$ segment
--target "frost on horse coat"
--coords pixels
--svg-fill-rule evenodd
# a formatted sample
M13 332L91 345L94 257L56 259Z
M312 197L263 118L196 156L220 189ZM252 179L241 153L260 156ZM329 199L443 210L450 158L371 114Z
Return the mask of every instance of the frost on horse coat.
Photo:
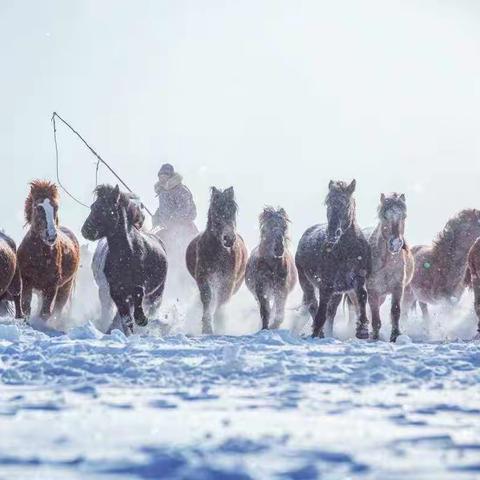
M219 310L239 289L244 279L247 257L247 251L243 240L236 230L236 223L237 205L235 201L233 186L223 191L213 187L212 190L206 230L200 234L189 244L186 254L187 267L192 277L196 280L203 306L202 327L203 333L213 333L212 319L214 315L218 316Z
M57 186L49 181L35 180L30 185L30 191L25 203L25 216L29 229L18 249L18 258L23 286L22 298L23 310L27 316L31 314L31 303L33 289L41 294L42 302L40 313L44 319L48 319L53 313L60 315L67 302L70 298L79 264L80 250L78 242L72 231L59 225L58 215L59 201Z
M110 295L117 308L120 326L127 335L133 331L132 308L134 321L141 326L145 326L148 322L144 309L144 299L149 314L153 314L161 302L167 273L167 261L165 252L161 241L153 235L141 232L136 223L136 216L137 210L131 208L131 196L125 193L120 192L118 186L101 185L96 188L96 199L91 207L91 211L82 228L82 233L85 238L92 241L106 238L108 246L108 252L105 259L104 271L110 290Z
M354 179L349 185L341 181L330 181L328 194L326 199L328 223L314 226L308 229L300 239L295 259L300 283L303 291L303 303L313 317L313 337L323 337L325 324L328 319L329 334L331 334L334 318L343 293L353 292L359 305L356 334L358 338L368 338L368 323L366 315L366 305L367 299L366 280L371 270L371 262L369 246L356 221L355 210L355 202L353 198L356 183Z
M275 209L271 207L266 207L260 216L260 227L261 237L260 244L254 248L247 262L245 280L247 287L254 295L259 306L263 329L269 328L272 306L274 314L273 321L271 328L279 328L283 321L285 313L285 304L288 296L295 286L297 279L297 273L293 257L288 248L288 216L283 208Z
M460 299L466 287L465 278L469 250L480 235L480 210L466 208L450 219L431 245L416 246L412 248L415 261L414 275L410 286L405 293L404 305L402 311L406 313L412 306L415 301L419 302L424 318L428 320L428 304L435 304L441 302L445 302L451 305L456 304Z
M401 304L405 289L410 283L413 277L414 261L412 253L405 240L404 233L407 210L404 194L393 193L388 195L381 194L378 211L379 223L368 239L371 251L372 261L372 271L367 281L368 300L372 316L372 339L378 339L381 326L380 309L387 295L392 295L391 310L391 320L392 326L391 341L395 341L400 334L399 322L401 311Z

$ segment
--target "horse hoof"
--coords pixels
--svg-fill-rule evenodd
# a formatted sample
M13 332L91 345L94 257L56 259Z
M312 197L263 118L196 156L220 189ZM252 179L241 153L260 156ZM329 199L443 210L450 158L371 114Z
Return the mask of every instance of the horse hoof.
M366 340L370 337L369 336L368 328L362 327L356 330L356 338L364 340Z
M371 336L371 340L378 341L380 337L379 336L379 332L373 332Z
M397 339L401 334L400 331L396 331L391 333L390 342L395 343Z
M324 332L322 331L318 332L316 332L312 333L312 338L318 338L322 339L325 338Z
M148 318L144 315L143 315L135 318L135 322L138 326L143 327L147 326L148 324Z

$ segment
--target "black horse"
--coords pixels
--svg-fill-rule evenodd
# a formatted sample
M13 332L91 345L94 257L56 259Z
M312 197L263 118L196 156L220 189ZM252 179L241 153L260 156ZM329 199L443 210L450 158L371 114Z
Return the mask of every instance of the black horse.
M328 194L326 199L328 224L316 225L308 229L300 240L295 259L299 277L299 281L303 291L303 303L308 309L313 319L313 337L323 337L324 323L328 320L329 335L333 328L333 322L337 308L344 293L354 293L358 304L359 316L357 320L356 337L363 339L368 338L368 323L366 315L366 304L367 300L366 279L371 270L371 260L369 246L356 221L355 212L355 201L352 195L355 189L356 183L354 179L349 185L341 181L330 181ZM319 293L319 302L317 301L316 289Z
M143 307L144 299L150 316L161 303L167 272L167 260L164 248L160 240L153 235L139 231L136 224L137 220L135 216L131 214L131 195L120 192L118 185L114 187L107 185L100 185L95 189L96 199L91 207L91 211L82 228L82 235L87 239L93 241L106 237L108 245L108 251L105 262L104 272L110 288L110 295L118 310L121 326L128 335L133 329L133 323L131 313L133 305L133 316L137 325L144 326L148 323Z

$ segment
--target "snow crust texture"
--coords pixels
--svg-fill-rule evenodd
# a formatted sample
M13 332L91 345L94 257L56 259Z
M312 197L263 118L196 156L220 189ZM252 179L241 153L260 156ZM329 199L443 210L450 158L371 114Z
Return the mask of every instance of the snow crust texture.
M314 340L301 338L285 330L241 336L125 336L117 331L105 336L91 324L75 328L65 335L51 335L5 320L0 325L0 479L172 478L219 479L469 479L480 478L480 346L479 342L413 343L406 335L398 344L332 339Z

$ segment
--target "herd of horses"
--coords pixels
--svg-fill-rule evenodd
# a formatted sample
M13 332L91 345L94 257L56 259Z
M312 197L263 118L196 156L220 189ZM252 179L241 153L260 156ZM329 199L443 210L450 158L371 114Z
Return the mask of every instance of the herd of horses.
M444 302L455 305L469 285L474 291L474 306L479 320L477 337L480 333L480 210L465 209L449 220L430 246L409 246L404 237L407 209L405 195L394 193L380 196L377 225L373 231L362 230L357 223L354 194L357 182L330 181L326 199L327 223L311 226L301 237L295 256L290 252L288 215L283 208L265 207L259 218L260 242L249 254L236 226L237 206L233 187L223 190L212 187L206 228L190 241L183 256L189 273L196 282L203 307L202 332L210 335L224 307L244 282L257 300L263 329L278 328L284 320L286 300L298 281L303 292L303 306L313 319L313 337L331 335L337 309L343 299L356 323L356 337L378 339L381 326L380 306L391 296L391 342L401 334L400 321L417 302L428 321L428 305ZM95 189L95 200L81 230L84 239L98 242L93 262L99 272L95 278L102 296L115 305L116 311L110 329L119 328L128 334L133 332L133 325L145 326L161 304L171 259L158 232L147 232L143 229L145 217L138 197L133 194L121 192L118 186L102 185ZM39 314L44 319L61 314L71 295L80 261L79 243L72 231L59 224L59 195L56 185L48 181L32 181L25 205L25 219L29 228L17 250L14 241L5 234L0 232L0 300L14 302L16 319L31 316L32 291L37 292L41 298ZM367 313L367 303L370 308L371 329Z

